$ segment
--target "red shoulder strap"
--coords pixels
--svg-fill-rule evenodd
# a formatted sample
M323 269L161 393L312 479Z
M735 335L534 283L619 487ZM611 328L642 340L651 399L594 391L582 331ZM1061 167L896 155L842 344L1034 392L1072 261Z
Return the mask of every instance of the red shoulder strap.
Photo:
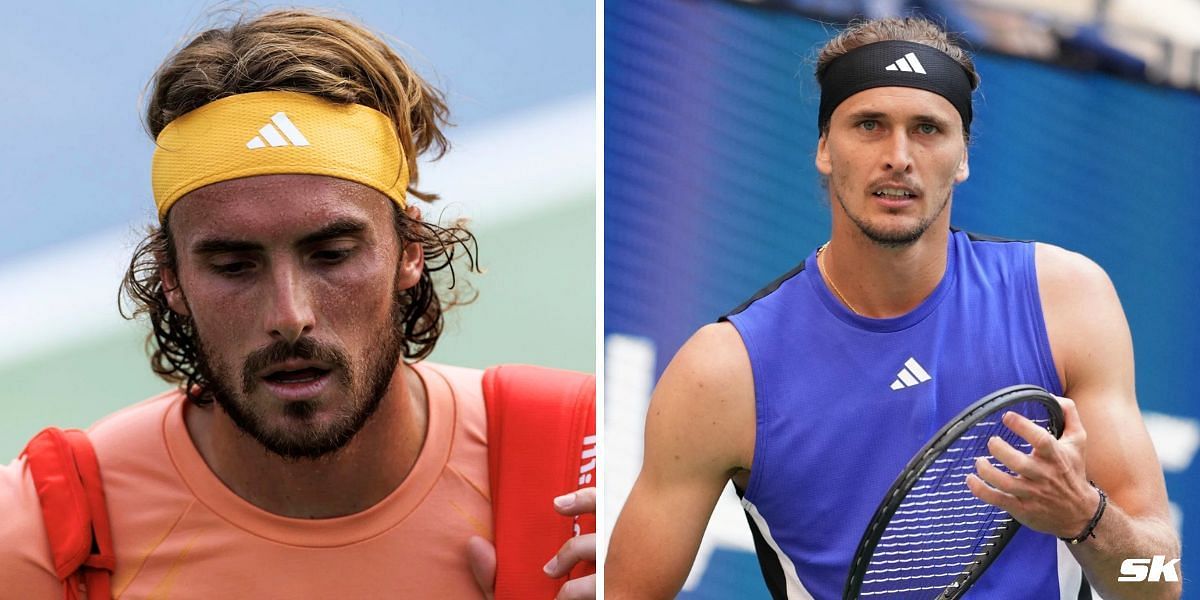
M497 565L495 596L496 600L554 598L566 578L553 580L545 576L541 568L571 536L597 531L594 514L572 519L554 512L552 499L577 489L596 485L595 377L587 374L525 365L504 365L487 369L482 380L488 421L489 475L494 518ZM596 572L594 564L577 566L568 577L575 578Z
M111 600L111 574L115 567L110 525L97 457L85 432L77 430L62 430L51 427L40 432L30 441L23 452L35 484L52 553L56 575L64 582L65 599L75 600L81 583L86 583L89 600Z

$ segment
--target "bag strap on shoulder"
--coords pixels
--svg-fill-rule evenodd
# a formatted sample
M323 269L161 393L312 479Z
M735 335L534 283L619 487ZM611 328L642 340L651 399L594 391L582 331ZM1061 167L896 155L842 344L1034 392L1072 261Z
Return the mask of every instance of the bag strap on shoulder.
M505 365L489 368L482 377L488 424L489 475L494 518L497 567L495 598L554 598L565 579L553 580L545 576L541 568L571 536L596 532L595 515L584 515L573 519L554 512L552 499L583 487L596 486L595 377L589 374L523 365ZM596 572L594 564L577 565L567 577L575 578Z
M110 522L105 499L98 461L93 447L85 432L78 430L62 430L52 427L43 430L30 441L22 453L25 458L36 488L49 541L56 575L64 584L66 600L76 600L81 584L86 584L87 600L111 600L111 576L115 563Z
M544 576L541 567L569 537L597 531L594 514L568 518L553 511L552 498L596 483L595 379L593 375L525 365L504 365L487 369L482 380L488 421L489 469L497 558L496 599L554 597L565 578L555 581ZM35 436L22 452L34 480L58 578L63 581L66 600L77 600L81 585L86 584L87 600L111 600L111 575L115 567L111 528L97 457L85 431L47 428ZM595 573L595 565L577 565L568 577L573 578Z

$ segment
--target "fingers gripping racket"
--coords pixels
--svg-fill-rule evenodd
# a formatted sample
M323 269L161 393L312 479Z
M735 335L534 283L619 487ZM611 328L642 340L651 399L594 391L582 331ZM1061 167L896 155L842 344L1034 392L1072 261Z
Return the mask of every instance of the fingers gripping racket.
M1028 452L1031 445L1004 426L1000 419L1006 411L1020 413L1059 438L1063 428L1062 410L1054 396L1037 386L1021 385L1001 389L977 401L948 423L912 458L886 494L861 539L844 591L844 598L901 598L946 600L960 598L995 559L1020 526L1011 515L976 498L965 484L966 475L975 471L975 458L984 457L1008 475L1013 472L991 456L986 444L991 436L998 436L1017 449Z

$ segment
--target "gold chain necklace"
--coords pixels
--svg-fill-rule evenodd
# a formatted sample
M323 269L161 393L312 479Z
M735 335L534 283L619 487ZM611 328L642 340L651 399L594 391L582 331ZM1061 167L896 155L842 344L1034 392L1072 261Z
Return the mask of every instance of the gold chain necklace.
M817 249L816 257L819 269L825 276L826 280L841 302L845 304L851 311L857 315L862 314L852 306L841 292L833 281L831 276L827 270L821 263L821 259L828 247L830 242L828 241Z

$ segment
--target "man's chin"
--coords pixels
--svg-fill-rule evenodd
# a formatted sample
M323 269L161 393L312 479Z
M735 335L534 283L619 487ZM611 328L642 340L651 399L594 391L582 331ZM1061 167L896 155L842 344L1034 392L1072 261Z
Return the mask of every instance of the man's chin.
M253 398L231 401L225 398L218 398L218 402L239 430L269 452L289 460L314 459L327 456L347 445L361 426L355 419L349 419L319 400L283 401L257 389ZM259 410L250 410L248 406L257 406Z
M311 460L331 456L346 446L353 438L355 432L343 430L332 430L328 427L313 421L286 417L283 423L276 423L257 431L245 431L269 452L289 460Z
M920 240L928 229L929 225L924 223L893 223L884 224L872 223L860 223L859 228L866 237L876 244L888 248L901 248L910 246Z

